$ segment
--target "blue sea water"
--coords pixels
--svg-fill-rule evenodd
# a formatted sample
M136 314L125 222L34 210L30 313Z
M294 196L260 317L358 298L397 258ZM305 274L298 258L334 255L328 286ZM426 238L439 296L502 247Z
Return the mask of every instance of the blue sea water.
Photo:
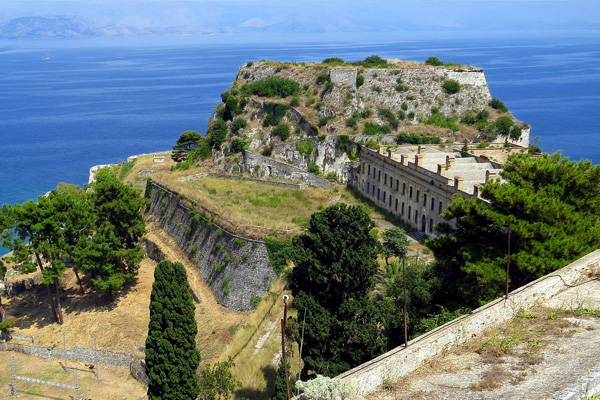
M0 43L0 204L22 202L51 190L60 182L82 184L87 181L90 166L122 161L131 155L170 149L181 133L186 130L205 131L207 122L220 95L235 78L239 66L250 60L319 61L327 57L341 57L347 60L357 60L375 54L388 58L423 61L430 56L484 68L492 95L503 100L517 118L532 126L532 139L538 137L543 150L549 152L561 151L573 159L589 158L596 164L600 163L600 39L551 38L545 39L517 39L447 40L376 43L362 42L263 44L218 44L173 42L156 45L133 41L118 46L95 41L5 41Z

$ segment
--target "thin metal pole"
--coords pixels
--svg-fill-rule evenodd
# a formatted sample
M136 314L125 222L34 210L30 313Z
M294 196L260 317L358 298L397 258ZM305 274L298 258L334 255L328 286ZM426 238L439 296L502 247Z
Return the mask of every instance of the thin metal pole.
M404 327L405 343L405 347L407 347L408 338L407 331L407 310L406 289L406 277L405 270L406 266L405 264L405 260L403 257L403 263L402 261L403 267L403 279L404 291L403 289L404 295L404 308L403 312L404 316Z
M13 355L11 355L12 371L12 381L11 392L11 396L16 396L18 395L17 391L16 382L16 375L15 360L15 356Z
M509 270L511 257L510 242L511 233L510 226L510 221L508 224L508 240L507 249L508 255L506 269L506 299L508 299L509 291Z
M284 317L281 321L282 333L282 357L283 357L285 377L287 389L287 396L288 400L291 399L289 383L289 378L287 364L287 359L285 345L285 327L287 316L287 302L284 297Z

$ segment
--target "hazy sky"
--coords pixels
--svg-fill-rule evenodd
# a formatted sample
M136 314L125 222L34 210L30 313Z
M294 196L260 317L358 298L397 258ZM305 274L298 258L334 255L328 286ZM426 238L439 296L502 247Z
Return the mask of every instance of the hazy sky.
M357 33L384 32L413 34L417 32L442 31L454 34L474 35L482 31L503 31L513 35L535 35L577 31L590 32L600 32L600 0L527 0L461 0L331 0L311 1L289 0L222 0L218 1L198 0L181 1L177 0L42 0L34 1L12 0L1 0L0 24L17 17L32 16L77 15L97 24L146 28L183 27L222 34L283 32L302 33L352 32Z

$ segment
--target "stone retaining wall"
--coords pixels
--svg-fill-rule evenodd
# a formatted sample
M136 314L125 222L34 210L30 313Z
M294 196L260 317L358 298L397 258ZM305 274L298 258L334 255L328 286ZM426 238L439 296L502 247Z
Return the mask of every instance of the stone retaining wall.
M250 311L254 308L251 303L252 298L263 296L277 276L270 263L266 245L263 240L255 240L235 235L202 216L196 211L184 204L184 199L176 193L153 181L150 211L160 222L164 231L169 234L196 265L202 277L219 301L225 306L237 311Z
M97 350L89 348L75 347L71 350L33 345L27 345L10 342L4 342L0 344L0 351L14 351L39 357L43 357L47 359L65 359L68 361L79 362L96 365L102 365L121 368L129 368L134 358L132 355L102 350Z
M450 347L459 345L473 337L482 335L484 331L499 325L511 319L521 309L527 309L539 304L544 304L554 296L572 286L598 277L600 273L600 249L589 254L561 269L539 279L510 293L508 299L500 298L476 310L472 314L461 317L419 337L410 341L408 347L400 346L370 361L341 374L337 378L351 380L363 395L377 390L385 381L394 381L417 369L423 362L445 351Z

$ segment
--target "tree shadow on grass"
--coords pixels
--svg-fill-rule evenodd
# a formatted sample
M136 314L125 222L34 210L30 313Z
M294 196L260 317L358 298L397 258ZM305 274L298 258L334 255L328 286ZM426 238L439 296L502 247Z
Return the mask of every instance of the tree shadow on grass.
M277 374L276 370L273 366L269 365L260 369L267 383L265 390L260 390L252 388L243 388L237 391L236 394L237 398L246 398L250 400L261 400L270 399L274 395L275 387L275 382Z

